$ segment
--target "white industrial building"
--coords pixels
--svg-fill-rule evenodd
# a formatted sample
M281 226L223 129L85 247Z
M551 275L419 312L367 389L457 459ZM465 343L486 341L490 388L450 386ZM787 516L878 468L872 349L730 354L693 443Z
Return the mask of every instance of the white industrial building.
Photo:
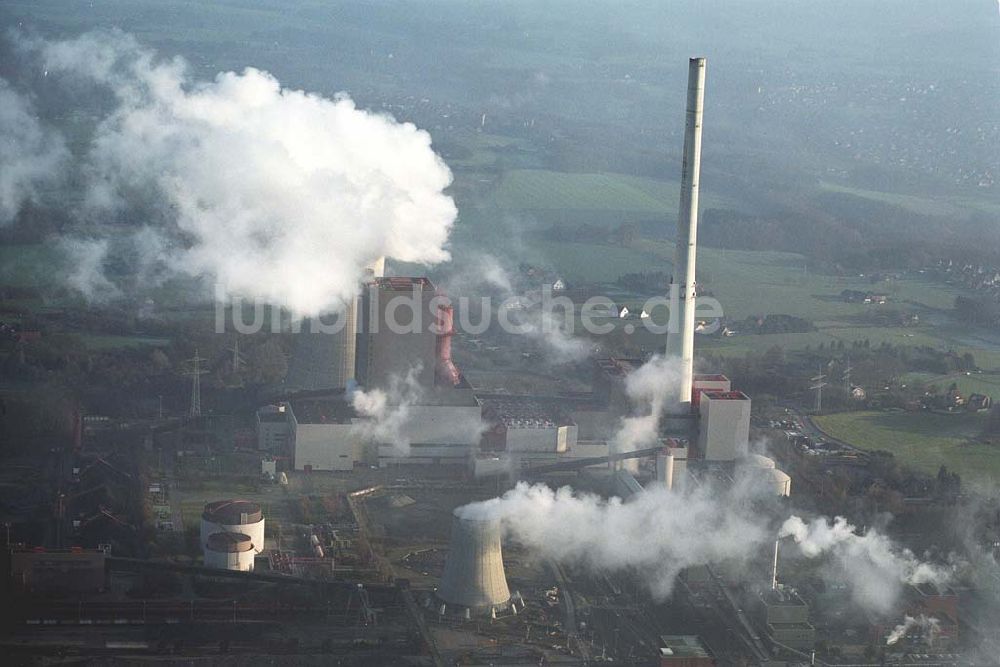
M337 393L328 397L297 400L291 403L287 412L292 432L292 453L294 469L302 471L352 471L357 462L364 460L366 441L365 431L359 425L362 420L348 401L344 393Z
M577 447L578 427L569 417L556 408L529 398L491 398L483 401L483 417L490 425L486 440L486 448L491 451L503 451L511 455L536 453L563 454Z
M746 457L748 451L751 401L746 395L738 391L703 391L700 398L700 419L698 443L704 459L708 461L732 461Z
M467 465L477 450L483 432L482 409L469 387L447 388L438 387L421 395L418 403L405 406L403 428L408 445L404 447L391 443L378 443L378 460L380 466L429 464L436 465Z

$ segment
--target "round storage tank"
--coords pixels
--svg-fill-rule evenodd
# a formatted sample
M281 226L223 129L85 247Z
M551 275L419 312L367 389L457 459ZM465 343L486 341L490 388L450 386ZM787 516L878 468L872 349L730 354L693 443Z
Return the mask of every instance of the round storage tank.
M264 547L264 535L265 521L259 504L251 501L230 499L212 502L205 505L201 523L201 545L206 549L209 536L215 533L240 533L249 537L256 553L262 552Z
M770 469L774 469L776 465L773 459L767 457L759 454L749 454L746 459L745 464L753 468Z
M779 496L786 497L790 495L791 477L784 472L778 469L771 469L767 471L770 484L774 492Z
M248 535L242 533L226 532L218 532L209 535L204 549L204 564L208 567L237 571L250 571L254 570L255 546Z

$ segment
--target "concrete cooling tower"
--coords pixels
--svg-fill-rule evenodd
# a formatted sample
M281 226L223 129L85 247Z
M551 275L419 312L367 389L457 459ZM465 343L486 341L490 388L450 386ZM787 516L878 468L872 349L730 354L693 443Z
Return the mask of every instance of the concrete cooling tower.
M511 597L503 566L501 546L501 525L498 519L463 518L455 514L452 527L450 549L437 595L442 604L442 611L472 615L494 615L510 606Z

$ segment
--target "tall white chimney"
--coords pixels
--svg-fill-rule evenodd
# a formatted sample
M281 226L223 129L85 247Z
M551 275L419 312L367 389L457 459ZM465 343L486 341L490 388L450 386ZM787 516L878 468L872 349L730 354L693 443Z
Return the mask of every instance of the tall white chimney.
M680 324L680 332L669 332L666 351L668 357L680 357L682 365L682 374L676 408L681 414L690 411L693 375L698 208L701 160L702 129L706 58L692 58L689 62L689 70L680 200L673 271L672 290L677 286L680 312L672 315L672 319Z

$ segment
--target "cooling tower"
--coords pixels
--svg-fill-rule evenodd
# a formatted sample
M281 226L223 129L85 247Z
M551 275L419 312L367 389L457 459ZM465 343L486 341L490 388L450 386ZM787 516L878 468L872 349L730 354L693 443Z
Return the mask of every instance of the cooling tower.
M504 571L501 547L501 521L492 518L482 519L463 518L455 514L452 527L450 549L437 595L448 611L461 612L467 611L479 615L493 615L511 605L511 597Z

